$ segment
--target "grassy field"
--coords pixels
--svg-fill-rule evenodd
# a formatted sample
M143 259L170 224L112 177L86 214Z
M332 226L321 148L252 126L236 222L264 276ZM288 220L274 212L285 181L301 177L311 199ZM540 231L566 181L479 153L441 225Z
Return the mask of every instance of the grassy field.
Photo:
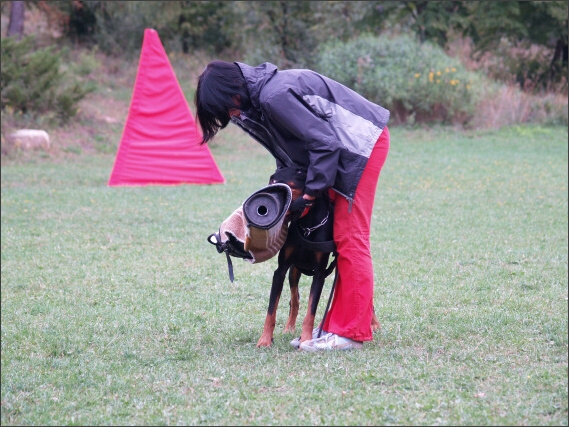
M567 353L568 291L568 129L527 126L491 131L454 132L450 129L410 130L391 128L392 148L378 185L372 235L375 276L375 307L383 328L362 351L309 354L295 351L288 343L295 335L283 333L288 296L285 289L272 349L254 347L262 331L275 259L256 265L234 260L236 282L229 281L225 257L205 240L244 199L265 184L275 165L266 151L232 127L222 132L210 148L227 181L225 185L116 188L106 187L115 152L67 153L66 161L38 156L3 163L1 171L1 425L568 425ZM302 311L306 308L309 281L301 283ZM326 303L320 304L319 319Z

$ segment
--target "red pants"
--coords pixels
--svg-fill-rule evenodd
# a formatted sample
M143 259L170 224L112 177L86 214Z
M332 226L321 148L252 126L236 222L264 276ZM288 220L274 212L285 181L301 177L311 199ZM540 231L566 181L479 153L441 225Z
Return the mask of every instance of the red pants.
M377 183L382 168L387 157L390 145L389 129L385 127L374 147L365 168L357 188L352 208L350 213L347 199L339 195L331 194L335 200L334 219L334 239L337 249L337 264L338 274L332 303L329 312L326 317L323 330L348 338L360 341L369 341L373 339L371 324L373 309L374 277L370 245L370 228Z

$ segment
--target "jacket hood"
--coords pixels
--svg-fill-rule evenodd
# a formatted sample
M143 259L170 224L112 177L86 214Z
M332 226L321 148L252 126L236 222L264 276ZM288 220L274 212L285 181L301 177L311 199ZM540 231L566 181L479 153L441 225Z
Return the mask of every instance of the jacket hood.
M253 107L257 109L260 109L259 97L261 91L267 82L274 76L277 71L276 65L268 62L263 63L255 67L239 62L234 63L239 66L245 79Z

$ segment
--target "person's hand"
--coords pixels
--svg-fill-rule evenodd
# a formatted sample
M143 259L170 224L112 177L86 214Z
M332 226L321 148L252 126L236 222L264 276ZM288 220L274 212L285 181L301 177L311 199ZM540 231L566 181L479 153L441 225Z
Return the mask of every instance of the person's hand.
M313 204L314 199L307 195L303 195L294 200L289 207L290 219L292 221L298 220L306 215Z

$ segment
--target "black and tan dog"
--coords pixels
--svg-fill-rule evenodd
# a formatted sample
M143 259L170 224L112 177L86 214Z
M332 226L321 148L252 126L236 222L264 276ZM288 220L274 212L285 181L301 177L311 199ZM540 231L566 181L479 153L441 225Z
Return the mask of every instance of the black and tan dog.
M300 304L299 283L302 274L313 277L309 295L307 311L303 321L300 342L312 339L312 333L314 326L316 312L326 278L335 269L335 260L329 265L330 256L335 250L333 239L333 205L326 192L316 199L307 214L298 220L290 222L287 238L278 255L278 265L273 275L268 308L263 332L257 343L257 347L267 347L272 346L277 310L287 272L291 294L289 316L284 328L284 332L294 332ZM279 168L270 178L269 184L282 183L286 184L292 189L292 201L302 195L307 174L301 168ZM371 326L374 331L379 329L380 325L374 313Z

